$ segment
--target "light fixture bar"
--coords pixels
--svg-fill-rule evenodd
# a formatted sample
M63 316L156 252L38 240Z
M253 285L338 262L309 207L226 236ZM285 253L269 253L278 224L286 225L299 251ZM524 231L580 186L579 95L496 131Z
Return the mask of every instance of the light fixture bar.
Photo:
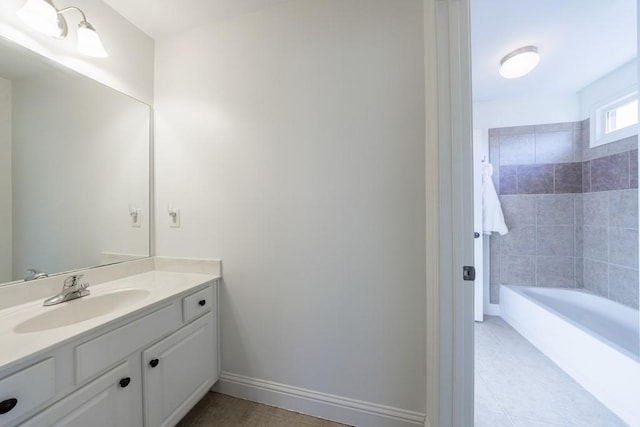
M67 23L62 14L71 11L76 11L80 13L82 17L82 21L78 24L77 37L77 50L82 54L94 57L102 58L109 57L95 29L87 20L86 16L82 10L74 6L67 7L57 10L52 0L28 0L25 4L17 13L25 23L43 33L58 39L64 39L68 33Z

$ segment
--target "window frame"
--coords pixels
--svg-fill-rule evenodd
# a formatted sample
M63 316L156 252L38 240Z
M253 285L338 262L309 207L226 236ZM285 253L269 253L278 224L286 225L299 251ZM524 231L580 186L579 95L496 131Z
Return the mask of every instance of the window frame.
M636 85L623 91L598 103L592 111L591 115L590 136L590 142L589 146L593 148L638 134L638 119L634 125L629 126L607 133L606 130L607 113L625 105L634 99L638 101L638 92Z

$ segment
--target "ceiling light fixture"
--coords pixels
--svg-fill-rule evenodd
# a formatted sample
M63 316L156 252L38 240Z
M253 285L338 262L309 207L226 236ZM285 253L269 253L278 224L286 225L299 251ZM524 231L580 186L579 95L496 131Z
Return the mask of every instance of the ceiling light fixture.
M533 70L538 64L540 60L540 57L536 46L526 46L515 50L503 57L500 63L500 67L499 72L502 77L509 79L515 79L524 76Z
M62 9L57 9L51 0L27 0L23 7L17 11L17 15L26 23L33 28L45 34L58 39L65 39L68 33L68 26L62 14L74 10L78 12L82 15L82 21L78 24L77 37L77 50L81 53L89 56L102 58L109 57L103 46L99 36L91 24L88 23L85 15L82 10L74 6L67 7Z

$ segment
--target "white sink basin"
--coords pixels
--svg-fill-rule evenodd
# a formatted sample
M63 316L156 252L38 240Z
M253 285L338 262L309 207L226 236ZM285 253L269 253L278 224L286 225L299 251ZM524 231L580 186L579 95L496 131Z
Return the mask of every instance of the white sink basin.
M30 333L48 330L88 320L128 306L144 299L151 293L148 290L127 288L129 289L118 289L102 295L91 295L59 304L55 306L42 308L44 311L16 325L14 329L14 333Z

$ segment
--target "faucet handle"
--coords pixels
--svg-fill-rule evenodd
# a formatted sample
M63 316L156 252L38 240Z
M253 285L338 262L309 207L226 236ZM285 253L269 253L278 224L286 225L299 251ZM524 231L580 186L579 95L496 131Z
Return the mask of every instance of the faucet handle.
M64 281L64 288L67 288L78 285L80 279L85 275L81 274L76 274L78 275L74 275L67 277Z

